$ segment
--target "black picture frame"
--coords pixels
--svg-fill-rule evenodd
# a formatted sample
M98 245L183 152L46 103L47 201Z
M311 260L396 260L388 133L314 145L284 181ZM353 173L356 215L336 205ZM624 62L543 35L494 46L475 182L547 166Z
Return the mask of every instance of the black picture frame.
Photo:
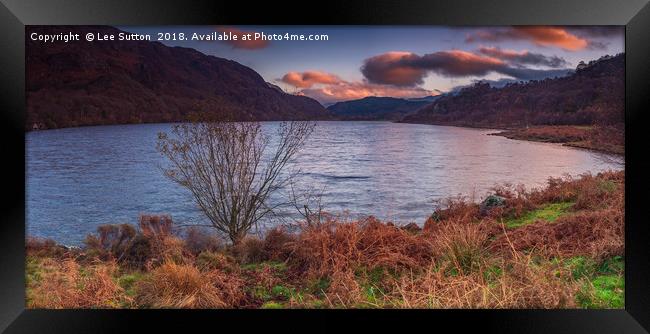
M148 331L159 329L189 332L194 327L206 326L214 331L235 325L247 330L257 326L263 330L302 331L333 331L356 326L367 332L377 329L423 330L462 330L472 328L482 331L512 333L647 333L650 328L650 237L646 215L648 180L647 143L643 127L647 124L650 100L650 6L647 0L548 0L544 1L518 0L484 1L459 0L449 1L330 1L323 3L293 2L174 1L28 0L1 0L0 13L0 59L1 142L3 167L0 236L0 329L10 333L59 333L132 332L143 326ZM25 74L25 25L59 25L90 25L201 25L205 24L306 25L374 25L378 24L397 25L622 25L626 27L626 159L625 310L325 310L319 311L281 310L25 310L25 172L24 168Z

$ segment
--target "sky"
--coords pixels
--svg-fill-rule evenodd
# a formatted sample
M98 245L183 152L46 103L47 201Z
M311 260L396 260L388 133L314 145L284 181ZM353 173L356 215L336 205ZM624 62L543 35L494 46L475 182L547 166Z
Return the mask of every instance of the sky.
M187 26L139 27L117 27L131 33L148 33L155 39L158 33L184 33L189 38L194 33L204 35L212 33L238 35L238 41L163 41L165 45L191 47L205 54L233 60L253 69L268 82L276 85L289 93L309 96L324 104L372 96L386 96L410 98L440 94L482 80L500 82L533 80L564 75L581 61L588 62L607 54L614 55L624 51L624 26L524 26L468 27L418 26ZM327 40L313 41L261 40L243 41L241 36L255 32L267 34L327 35Z

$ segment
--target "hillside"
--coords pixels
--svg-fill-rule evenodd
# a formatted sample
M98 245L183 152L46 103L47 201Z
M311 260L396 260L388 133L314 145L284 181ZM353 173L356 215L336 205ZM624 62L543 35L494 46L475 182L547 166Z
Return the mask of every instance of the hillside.
M335 103L327 108L330 112L338 118L345 120L398 120L402 118L406 115L432 102L437 97L429 97L417 99L405 99L389 97L364 97L366 98Z
M495 88L486 83L478 83L462 90L454 95L444 95L433 103L402 119L402 122L479 127L506 128L515 128L539 125L618 125L624 122L624 102L625 72L624 53L614 57L593 62L588 66L582 67L572 74L564 77L519 83L512 83L500 88Z
M316 101L307 97L286 94L271 86L255 71L234 61L203 54L193 49L178 47L168 47L158 42L140 41L107 41L88 43L82 37L81 41L65 43L45 43L26 40L26 55L27 129L32 129L35 125L40 128L57 128L90 125L185 121L191 113L203 113L209 115L229 114L236 119L253 120L330 119L329 112ZM83 35L88 32L119 33L118 29L110 27L90 27L59 26L55 27L26 27L26 35L35 32L51 34L73 31Z

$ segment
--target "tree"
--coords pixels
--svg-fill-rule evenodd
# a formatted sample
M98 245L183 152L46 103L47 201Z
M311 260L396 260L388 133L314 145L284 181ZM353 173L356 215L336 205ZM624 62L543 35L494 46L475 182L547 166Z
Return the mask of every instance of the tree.
M210 221L212 227L229 237L233 244L238 244L252 227L275 209L269 202L270 195L287 185L299 172L283 172L288 163L292 160L303 146L315 127L315 122L299 121L284 122L280 123L274 136L264 133L260 122L209 121L186 123L172 126L172 137L165 133L159 133L157 150L171 162L162 169L168 178L189 190L195 202Z

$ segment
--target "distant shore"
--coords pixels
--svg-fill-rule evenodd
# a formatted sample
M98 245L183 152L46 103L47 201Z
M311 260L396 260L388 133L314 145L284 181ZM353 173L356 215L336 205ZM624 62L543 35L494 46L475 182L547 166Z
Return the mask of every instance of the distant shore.
M443 124L427 123L405 122L399 121L396 123L415 124L424 124L440 126L449 126L465 128L482 129L488 129L496 131L488 135L507 137L508 139L561 144L565 146L585 149L598 152L623 156L624 154L624 134L617 129L605 128L589 125L539 125L527 127L482 126L465 124Z
M593 126L576 126L565 125L561 126L538 126L526 128L508 129L498 132L489 135L502 136L510 139L552 143L560 143L566 146L586 149L611 154L620 155L624 155L624 142L618 143L615 141L607 142L596 140L590 135L595 129Z

